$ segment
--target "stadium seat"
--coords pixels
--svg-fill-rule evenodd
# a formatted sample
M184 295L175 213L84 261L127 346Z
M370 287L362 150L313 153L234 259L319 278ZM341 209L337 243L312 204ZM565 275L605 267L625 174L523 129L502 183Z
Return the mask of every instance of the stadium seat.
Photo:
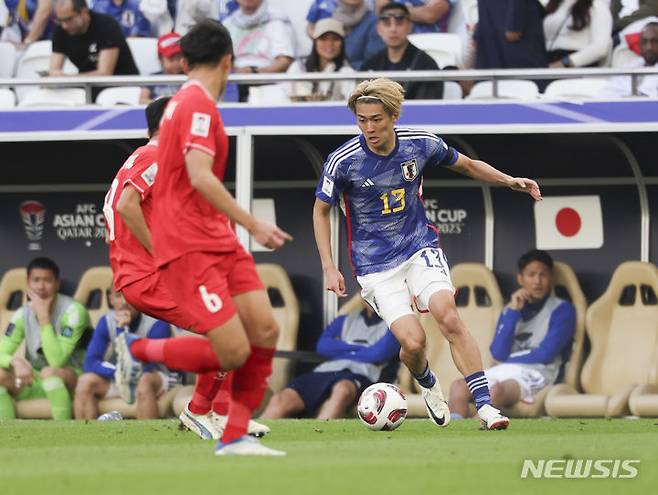
M84 89L78 88L51 89L43 88L39 88L26 93L20 102L18 107L71 107L85 105L86 101L86 94Z
M40 79L39 71L48 71L50 66L50 57L52 50L52 43L48 40L34 42L28 47L23 55L19 60L16 69L15 77L23 79ZM26 95L35 90L35 86L17 86L16 91L19 102L22 102ZM63 69L66 74L76 74L78 70L67 57Z
M6 42L0 42L0 78L10 78L14 76L14 72L16 57L16 51L15 47L12 43Z
M256 264L257 272L269 295L275 318L279 326L280 333L276 348L280 350L292 351L297 348L297 339L300 313L299 304L288 275L281 266L274 264ZM277 358L273 359L273 370L269 382L269 388L274 394L286 386L292 377L294 363L290 359Z
M573 79L565 79L553 81L545 88L544 95L547 97L574 98L594 98L599 96L607 82L606 78L575 78Z
M260 105L277 105L290 103L290 99L285 90L285 86L281 84L266 84L268 85L252 86L249 89L248 103Z
M106 88L100 91L96 99L96 104L100 106L108 107L120 105L139 105L142 88L137 86L126 86L124 87L114 87Z
M110 309L107 295L109 290L111 290L113 282L112 269L108 266L96 266L88 269L82 274L75 293L74 298L86 307L89 313L93 327L95 327L100 317Z
M585 352L585 316L587 308L586 299L576 276L570 266L562 262L556 261L553 268L555 292L558 296L569 301L574 305L576 312L576 325L570 358L564 369L564 378L563 382L569 385L575 390L581 391L579 379ZM517 417L538 417L546 414L544 405L545 399L552 386L547 386L535 396L535 400L531 403L519 402L512 408L504 412L510 416Z
M586 331L591 344L591 351L583 367L580 377L584 393L580 393L571 385L566 383L554 386L547 394L545 405L547 413L552 416L569 417L616 417L629 414L629 399L633 391L639 386L650 384L651 376L655 374L656 345L658 338L658 303L655 298L658 291L658 267L650 263L630 261L621 264L615 271L605 293L591 305L586 314ZM646 393L646 389L639 389L638 394Z
M126 40L128 44L140 74L141 75L150 75L163 69L158 58L157 49L157 38L134 37L130 37Z
M297 57L305 57L310 53L312 46L311 40L306 33L306 26L307 24L306 17L313 0L269 0L269 4L280 11L285 12L289 17L294 31L296 44L296 53Z
M444 87L443 100L461 100L463 97L463 92L462 88L460 84L454 81L444 81Z
M409 41L418 48L426 52L436 61L437 65L441 68L448 66L459 66L462 62L463 42L460 36L450 33L417 33L408 35Z
M0 282L0 331L3 333L14 313L20 306L26 302L27 272L25 268L14 268L5 272Z
M481 352L484 366L489 367L494 362L488 349L494 334L497 320L503 307L503 298L494 275L485 265L477 263L462 263L454 266L451 270L451 275L454 285L458 291L455 298L460 316L475 339ZM427 356L431 366L439 378L444 393L447 397L452 382L463 377L454 364L448 343L431 314L421 314L420 321L427 335ZM401 375L408 375L400 380L404 390L408 387L414 392L407 395L409 416L426 416L425 406L417 383L411 379L407 370L403 368Z
M531 100L539 98L539 91L537 86L533 81L527 80L522 80L511 79L507 80L502 80L498 81L497 96L493 96L493 81L480 81L474 85L466 99L476 99L480 100L485 99L512 99Z
M11 89L5 88L0 88L0 109L4 109L11 108L15 107L16 103L16 97L14 93Z

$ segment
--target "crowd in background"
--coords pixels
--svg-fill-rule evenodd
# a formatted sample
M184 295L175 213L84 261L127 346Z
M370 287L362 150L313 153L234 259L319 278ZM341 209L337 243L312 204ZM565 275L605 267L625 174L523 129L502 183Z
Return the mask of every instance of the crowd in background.
M65 56L85 75L138 74L124 38L182 35L198 20L208 17L221 20L229 29L234 41L235 73L326 72L360 70L423 70L442 69L407 41L407 34L453 32L463 39L464 55L455 68L495 69L500 68L642 67L655 65L658 54L658 24L650 24L658 21L658 0L452 0L401 0L404 11L387 11L390 0L314 0L302 4L309 7L302 26L294 9L299 3L282 0L47 0L0 0L0 40L14 43L20 53L39 40L52 39L55 61L51 64L50 75L61 75ZM346 85L318 84L289 85L283 89L291 99L345 99ZM631 84L615 82L604 90L609 96L627 96ZM439 82L431 88L424 88L416 98L441 98L443 89ZM655 78L639 84L641 94L655 97L657 82ZM167 65L159 46L164 75L181 73L178 62ZM382 32L394 23L405 33L398 35ZM239 100L249 100L249 87L240 87ZM142 96L143 102L157 94L150 87ZM103 32L89 43L90 31Z

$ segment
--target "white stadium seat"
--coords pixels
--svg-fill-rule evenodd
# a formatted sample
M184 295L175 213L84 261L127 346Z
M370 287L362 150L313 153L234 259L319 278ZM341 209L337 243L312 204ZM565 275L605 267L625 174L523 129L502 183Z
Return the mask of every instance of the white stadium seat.
M114 87L106 88L100 91L96 99L96 104L100 106L133 105L138 105L142 88L137 86L126 86L124 87Z
M29 45L25 52L18 62L15 77L25 79L36 79L40 78L39 71L48 71L50 66L50 56L52 52L52 42L47 40L45 41L39 41ZM27 94L36 88L33 86L21 86L16 88L16 93L20 103ZM66 74L75 74L79 71L67 58L63 69Z
M419 33L409 35L408 39L413 45L426 52L436 61L440 68L448 66L458 66L462 63L463 42L459 35L449 33Z
M149 75L161 71L162 69L157 52L157 38L145 38L129 37L127 41L135 62L139 71L140 75Z
M443 100L461 100L463 97L463 92L462 88L460 84L454 81L444 81L444 85Z
M498 98L509 99L537 99L539 96L539 91L537 86L533 81L525 80L517 80L512 79L508 80L502 80L498 81L497 97L493 95L493 81L482 81L475 84L466 99L494 99Z
M16 56L16 51L15 47L12 43L4 42L0 42L0 78L9 78L13 77L14 73L15 64Z
M10 89L4 88L0 88L0 109L11 108L15 107L16 103L16 98L14 92Z
M43 88L33 90L26 94L24 98L20 101L19 107L70 107L82 105L86 104L86 99L85 90L80 88L51 89Z
M553 81L547 86L544 92L544 96L559 97L586 98L592 98L600 96L607 83L606 78L578 78L574 79L566 79Z

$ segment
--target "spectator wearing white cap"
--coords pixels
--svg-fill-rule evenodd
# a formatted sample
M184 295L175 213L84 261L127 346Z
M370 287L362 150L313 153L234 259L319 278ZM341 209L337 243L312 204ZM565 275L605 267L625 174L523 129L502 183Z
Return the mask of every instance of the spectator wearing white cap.
M345 54L344 31L342 24L333 18L326 18L317 22L314 26L312 51L305 61L294 61L287 73L319 72L328 73L350 73L354 72ZM294 100L328 100L341 101L346 100L355 87L355 83L352 79L343 81L293 82L286 85L289 97Z
M183 74L182 61L182 53L180 45L180 40L181 36L177 33L173 32L159 37L157 45L158 55L162 68L162 70L150 75L176 75ZM165 96L173 96L178 90L181 85L156 85L143 88L140 97L140 102L146 104L155 99Z

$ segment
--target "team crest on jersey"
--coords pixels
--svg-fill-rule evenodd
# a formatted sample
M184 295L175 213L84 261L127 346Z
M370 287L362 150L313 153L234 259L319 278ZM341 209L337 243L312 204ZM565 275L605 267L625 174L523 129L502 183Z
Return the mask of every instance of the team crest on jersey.
M157 173L158 168L157 163L153 163L149 168L144 171L141 175L142 178L148 186L152 186L154 183Z
M194 112L192 117L191 134L202 137L208 137L211 121L211 116L208 114L198 112Z
M401 163L402 175L406 181L413 181L418 175L418 168L417 164L416 159L412 159Z

